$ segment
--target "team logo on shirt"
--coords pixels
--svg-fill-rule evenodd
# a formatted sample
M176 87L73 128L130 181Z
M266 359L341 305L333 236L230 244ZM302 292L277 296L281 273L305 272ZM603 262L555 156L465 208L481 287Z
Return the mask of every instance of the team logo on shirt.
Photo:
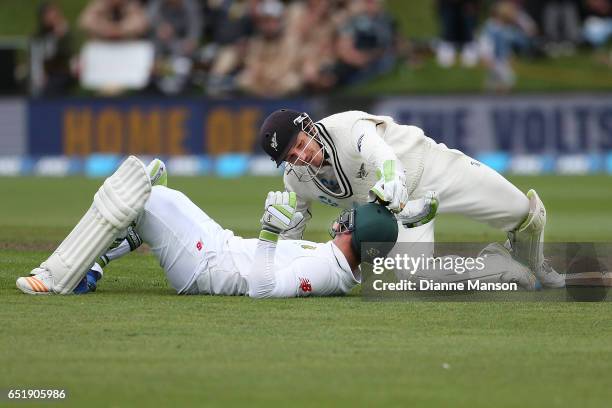
M370 257L372 258L376 257L380 255L380 250L379 250L375 248L370 248L366 250L366 254Z
M304 292L312 292L312 287L309 279L305 278L299 278L300 282L300 289Z
M203 247L203 243L200 241L199 240L196 244L196 247L198 251L201 251Z
M358 151L361 152L362 150L362 144L365 134L363 134L358 138L357 145Z
M326 187L331 190L337 190L338 186L338 183L334 180L322 178L320 178L319 181Z
M365 169L365 163L362 163L358 172L357 173L357 178L364 179L368 176L369 172Z
M333 201L327 197L322 195L321 195L318 197L321 202L327 205L333 206L334 207L338 207L338 203L337 203Z

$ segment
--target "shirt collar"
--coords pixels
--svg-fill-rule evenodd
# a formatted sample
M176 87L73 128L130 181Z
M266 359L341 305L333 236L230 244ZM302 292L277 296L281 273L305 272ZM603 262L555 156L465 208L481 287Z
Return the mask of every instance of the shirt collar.
M338 265L345 273L350 279L352 283L361 284L361 274L359 267L354 274L351 269L349 264L344 254L333 242L334 241L329 241L332 251Z

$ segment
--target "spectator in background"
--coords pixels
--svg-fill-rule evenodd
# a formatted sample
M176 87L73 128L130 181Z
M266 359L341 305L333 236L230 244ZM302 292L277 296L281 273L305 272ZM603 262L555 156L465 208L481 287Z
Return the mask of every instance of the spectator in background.
M384 9L384 0L361 0L358 4L357 12L340 28L336 49L337 56L339 61L334 70L337 82L341 85L359 82L391 70L395 64L396 54L396 22Z
M146 33L148 27L148 23L145 11L140 3L135 0L92 0L81 14L79 20L80 26L91 38L103 40L121 40L139 38L143 37Z
M566 55L570 55L574 53L576 45L580 42L580 15L579 10L580 4L580 0L548 0L544 2L542 10L542 29L548 54L552 56Z
M584 24L584 30L583 34L586 41L591 45L595 47L602 47L612 36L612 0L586 0L586 18Z
M514 28L520 39L519 41L515 41L513 45L513 49L519 56L533 56L538 54L540 44L538 40L540 33L536 22L527 9L526 6L528 2L527 0L507 0L513 3L516 15L513 24Z
M299 45L295 43L295 38L286 35L286 13L285 6L279 0L263 0L257 7L255 16L256 34L248 43L243 71L238 75L237 82L240 89L247 93L263 97L279 97L295 93L301 90L303 85L303 79L300 74L299 59Z
M198 45L202 29L202 20L199 6L195 0L150 0L149 4L148 13L149 21L152 28L152 37L156 47L156 51L163 55L169 54L191 58Z
M490 17L486 21L480 37L480 49L481 57L488 69L488 75L486 85L488 89L498 92L505 92L511 89L515 82L515 75L511 65L511 58L514 49L523 49L529 46L530 38L535 32L525 32L525 26L521 24L523 18L523 12L514 1L499 1L493 6Z
M294 3L288 19L288 36L295 37L294 41L298 46L301 72L307 88L312 91L320 91L330 89L335 83L335 77L332 72L336 62L336 56L334 45L338 28L342 26L348 16L348 11L344 8L338 7L338 3L326 0L306 0L306 1Z
M451 67L455 62L457 50L461 50L461 61L464 66L470 67L475 66L478 62L478 48L474 40L474 36L478 22L479 0L437 0L437 8L441 30L441 40L437 47L436 51L438 64L443 67Z
M154 77L154 82L163 93L174 94L182 91L187 84L193 63L192 59L197 48L202 30L201 9L195 0L151 0L149 4L148 15L152 30L152 39L155 45L156 59Z
M253 17L255 13L257 2L253 0L207 0L204 5L205 27L205 34L208 44L203 48L199 61L201 65L210 71L206 82L207 92L212 95L217 95L233 91L235 86L233 77L241 67L246 50L248 37L254 33L254 24Z
M52 95L60 95L66 93L73 83L74 79L71 71L72 45L72 38L68 22L56 2L42 2L38 9L37 30L33 39L31 52L32 68L32 89L35 94Z
M252 14L254 14L257 3L257 0L204 0L203 13L205 21L205 37L211 43L221 46L234 43L252 34L254 29L253 27Z

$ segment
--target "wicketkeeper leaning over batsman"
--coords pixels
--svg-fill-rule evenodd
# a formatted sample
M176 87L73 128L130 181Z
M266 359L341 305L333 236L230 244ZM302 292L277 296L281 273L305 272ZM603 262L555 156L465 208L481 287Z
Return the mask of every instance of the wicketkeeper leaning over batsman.
M343 208L375 201L385 202L398 219L399 242L411 244L419 243L418 249L429 248L429 253L418 254L426 257L433 256L435 212L460 214L508 233L507 245L491 244L483 252L507 260L488 265L479 276L476 270L473 276L451 276L450 279L461 280L468 278L502 282L516 280L529 289L535 286L534 274L544 287L561 287L565 285L564 276L557 273L544 259L543 246L546 212L544 205L534 189L525 194L494 170L457 150L450 149L426 136L421 128L396 123L391 117L374 115L360 111L348 111L332 115L314 123L307 113L284 109L271 113L261 125L260 138L263 149L279 166L285 162L284 183L286 190L297 193L297 209L305 218L282 235L288 238L301 238L311 214L311 203L317 201ZM444 271L429 271L420 278L445 280L450 278Z

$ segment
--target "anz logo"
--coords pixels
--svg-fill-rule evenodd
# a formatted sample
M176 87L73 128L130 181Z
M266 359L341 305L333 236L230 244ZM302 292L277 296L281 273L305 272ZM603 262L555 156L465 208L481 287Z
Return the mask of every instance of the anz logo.
M324 204L329 205L334 207L338 207L338 203L337 203L333 201L327 197L322 195L321 195L317 198Z
M337 181L321 178L318 180L326 187L332 190L333 190L337 189L338 185Z

